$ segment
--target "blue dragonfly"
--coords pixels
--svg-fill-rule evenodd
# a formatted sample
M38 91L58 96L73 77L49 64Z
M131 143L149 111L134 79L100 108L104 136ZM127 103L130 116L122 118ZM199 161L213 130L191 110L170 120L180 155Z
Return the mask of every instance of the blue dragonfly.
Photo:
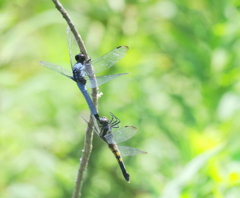
M132 126L125 126L120 128L120 129L114 131L111 129L115 128L119 128L119 126L120 120L111 113L110 114L112 118L109 121L108 118L104 116L100 118L100 122L101 124L99 129L98 125L94 119L95 131L100 138L105 142L107 143L109 148L112 152L117 160L120 167L123 175L126 181L130 183L130 176L128 172L126 170L123 160L121 156L132 156L140 154L147 154L147 152L134 148L125 146L121 146L117 144L125 141L129 139L136 133L137 129L136 127Z
M103 56L93 61L91 59L87 60L83 54L79 53L79 49L76 41L69 27L67 27L67 35L70 60L72 71L69 70L55 64L43 61L40 62L41 65L61 74L71 79L76 82L86 101L91 111L97 120L101 119L97 111L87 90L87 87L94 88L103 84L117 77L125 75L130 73L113 74L104 76L92 77L97 73L103 71L111 67L125 56L129 48L126 46L120 46L114 49ZM91 64L95 68L92 70Z

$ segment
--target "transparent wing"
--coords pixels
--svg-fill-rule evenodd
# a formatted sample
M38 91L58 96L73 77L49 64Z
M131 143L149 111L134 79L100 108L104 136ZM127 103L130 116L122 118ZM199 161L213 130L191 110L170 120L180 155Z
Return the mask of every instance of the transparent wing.
M93 129L95 133L99 136L100 130L95 117L92 115L92 119L93 119L94 126L92 126ZM80 115L83 119L89 126L90 123L81 115Z
M93 128L97 135L99 136L100 132L99 126L95 117L92 115L93 123L94 123L94 127Z
M102 76L96 77L97 83L98 84L94 83L94 79L93 81L90 77L86 76L84 77L87 81L86 86L90 88L94 88L103 84L111 80L124 75L129 74L131 73L120 73L122 74L117 74Z
M116 131L112 132L114 141L117 143L123 142L129 139L130 138L136 133L137 129L136 127L132 126L125 126Z
M66 32L67 36L68 43L69 53L71 65L72 68L76 62L75 57L76 55L80 53L80 50L78 46L75 38L70 28L67 26Z
M147 154L147 152L143 151L140 150L135 148L124 146L118 146L118 147L120 151L120 155L123 156L134 156L140 154Z
M129 48L127 47L129 46L120 46L116 48L109 52L103 56L99 58L92 61L92 64L94 68L94 73L97 73L105 70L111 67L125 56Z
M71 79L72 79L72 72L67 69L52 63L47 62L43 61L40 61L40 65L41 65L52 70L61 74Z

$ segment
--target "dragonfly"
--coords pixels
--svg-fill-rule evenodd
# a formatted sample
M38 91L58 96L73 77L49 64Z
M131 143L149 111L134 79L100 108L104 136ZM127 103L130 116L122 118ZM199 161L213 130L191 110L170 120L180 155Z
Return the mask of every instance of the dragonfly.
M93 61L91 59L87 60L83 54L79 53L79 49L76 40L69 27L67 27L67 35L69 52L70 60L72 71L58 65L44 61L40 61L41 65L54 71L59 73L72 80L76 82L86 101L91 111L97 120L100 120L100 117L96 109L88 92L87 87L94 88L103 84L111 80L124 75L128 74L130 73L124 73L108 75L104 76L94 77L96 73L103 71L111 67L125 56L128 50L128 46L120 46L116 48L99 58ZM91 64L95 68L92 70Z
M112 152L116 158L121 169L123 175L126 181L130 183L130 176L128 172L126 170L123 160L121 156L132 156L140 154L147 154L147 152L134 148L125 146L121 146L117 144L125 141L129 139L136 133L137 129L136 127L132 126L125 126L120 128L119 126L120 120L111 113L110 112L111 118L111 120L107 120L109 119L105 116L100 118L100 130L95 120L94 124L95 126L95 131L100 138L105 142L107 143L109 148ZM114 128L118 128L118 130L114 131L112 129Z

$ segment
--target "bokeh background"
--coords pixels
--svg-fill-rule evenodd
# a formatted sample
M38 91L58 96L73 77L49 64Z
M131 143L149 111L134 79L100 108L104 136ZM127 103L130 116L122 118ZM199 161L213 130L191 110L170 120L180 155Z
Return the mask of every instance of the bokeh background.
M132 125L138 128L138 133L124 144L147 151L147 155L124 157L126 167L131 176L131 184L127 183L122 176L116 160L105 144L98 137L94 137L92 153L83 186L82 198L120 198L124 197L145 198L213 198L237 198L240 193L240 121L240 2L236 0L197 0L143 0L135 1L127 0L87 1L60 1L69 13L81 35L92 59L97 58L118 46L125 45L130 47L128 54L112 68L102 73L102 75L131 71L131 75L121 77L101 86L99 91L103 93L99 101L99 111L101 115L109 116L109 112L113 112L121 121L121 126ZM0 158L0 198L62 198L71 197L85 135L86 124L79 115L89 118L89 110L83 97L74 83L60 75L39 65L40 60L52 62L70 69L66 35L66 23L50 0L38 1L23 0L9 1L3 0L0 4Z

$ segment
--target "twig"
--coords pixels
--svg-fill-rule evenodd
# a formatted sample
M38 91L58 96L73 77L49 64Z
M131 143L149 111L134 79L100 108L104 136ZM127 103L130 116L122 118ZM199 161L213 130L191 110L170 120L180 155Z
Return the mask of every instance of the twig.
M89 57L87 51L84 45L84 43L81 37L78 33L78 31L77 31L73 22L70 17L66 11L63 7L61 3L57 0L52 0L56 7L62 15L63 17L67 22L76 40L81 52L85 55L85 56L88 61Z
M77 198L81 196L81 190L83 182L83 176L86 169L88 165L90 154L92 150L93 129L93 127L92 129L93 123L92 116L90 116L89 122L86 131L86 135L84 144L84 148L82 151L82 157L81 157L77 175L74 191L72 197L73 198ZM71 30L74 35L81 52L85 55L87 61L89 57L83 41L77 31L74 24L66 11L58 0L52 0L56 7L62 15L63 17L67 22ZM97 110L97 100L98 100L97 96L98 88L93 88L91 93L93 102ZM93 78L96 83L95 75L90 76L93 77ZM93 70L91 66L89 70Z

